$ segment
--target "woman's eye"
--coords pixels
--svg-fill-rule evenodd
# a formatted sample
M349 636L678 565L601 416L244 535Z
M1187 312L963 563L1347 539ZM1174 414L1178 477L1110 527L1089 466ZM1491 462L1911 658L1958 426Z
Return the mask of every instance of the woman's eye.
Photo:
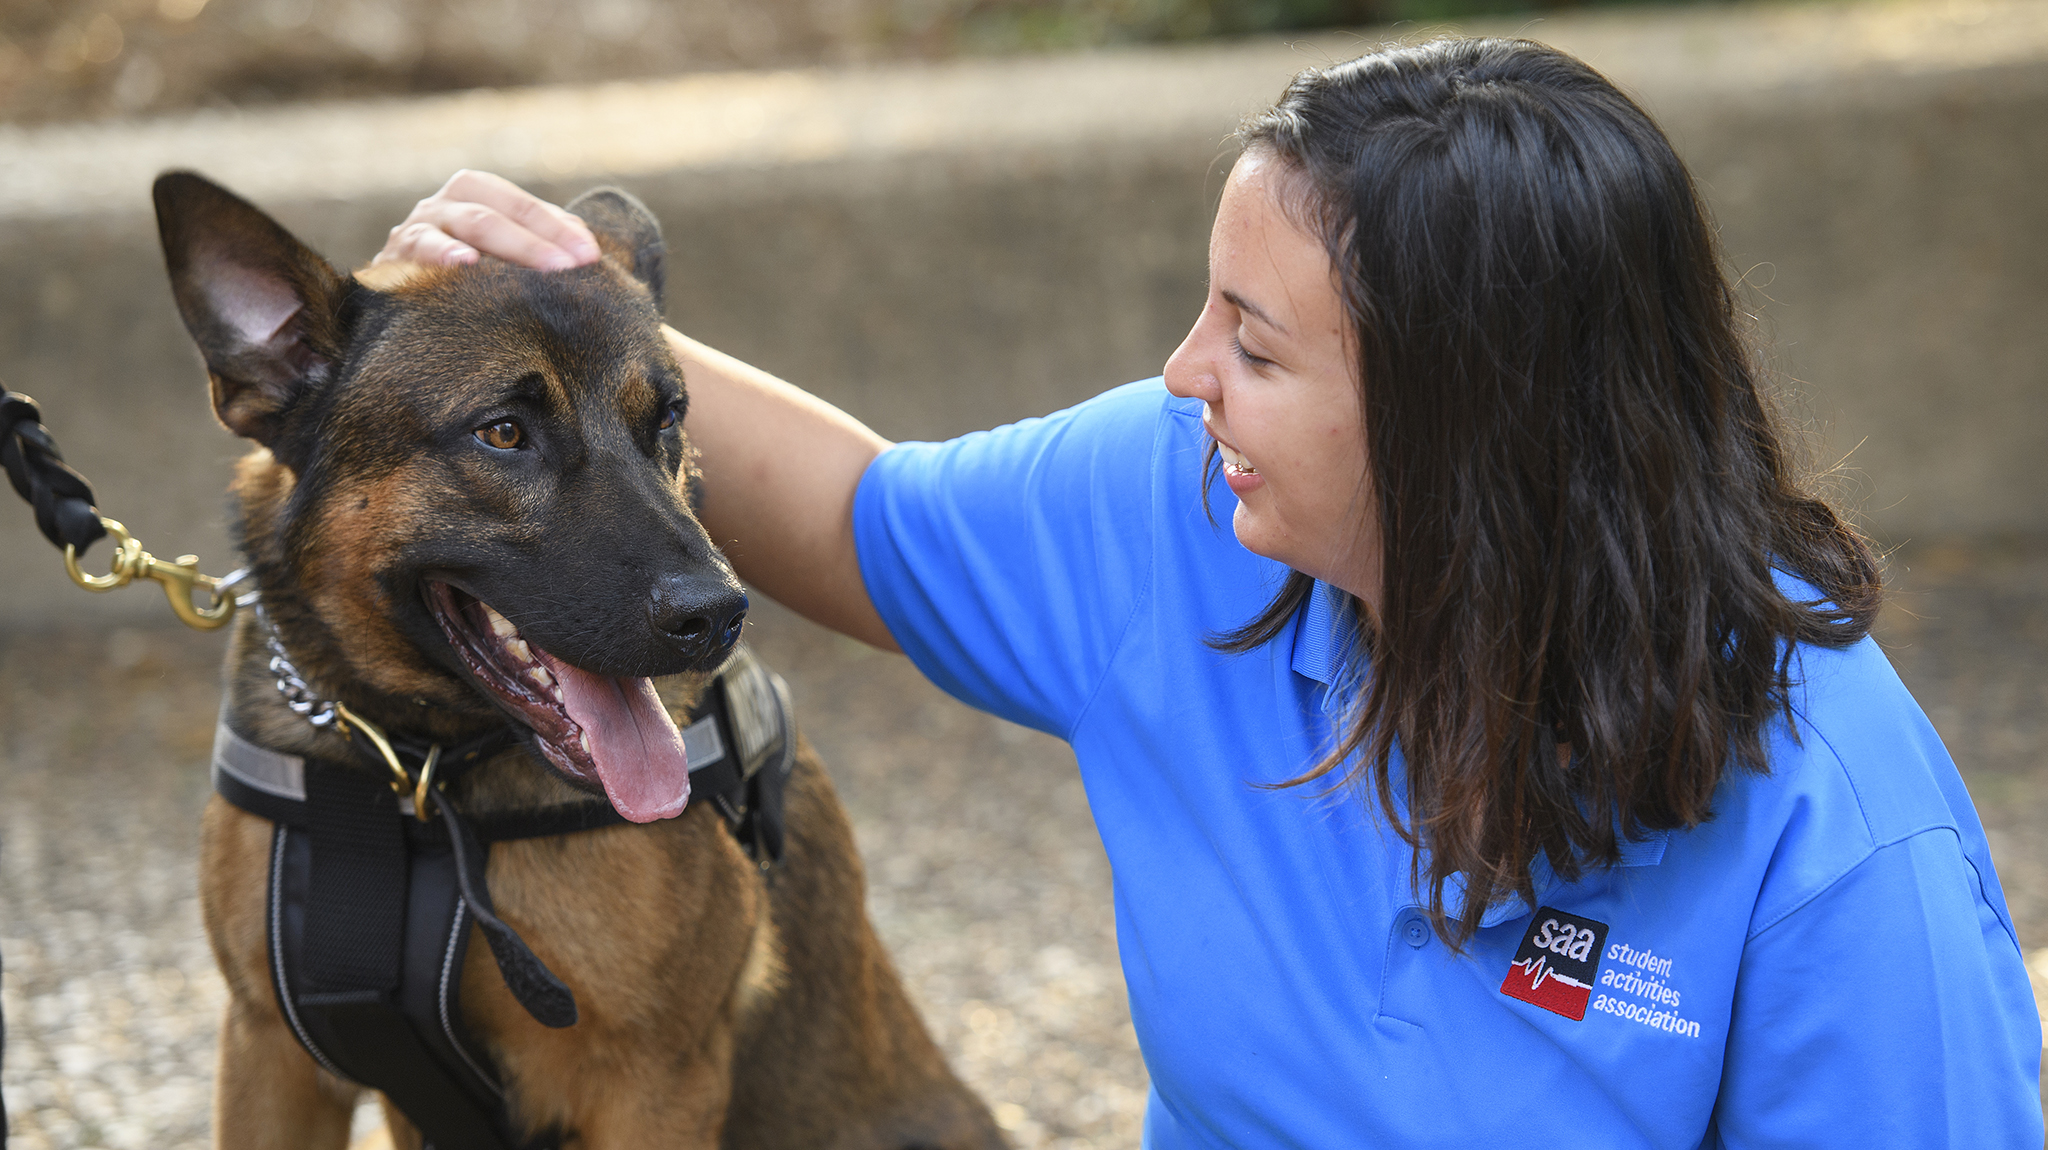
M511 450L520 447L526 438L523 429L516 421L503 420L478 429L473 433L478 440L487 446L501 450Z
M1273 361L1255 355L1247 351L1237 337L1233 337L1231 341L1232 347L1237 358L1246 363L1256 367L1270 366Z

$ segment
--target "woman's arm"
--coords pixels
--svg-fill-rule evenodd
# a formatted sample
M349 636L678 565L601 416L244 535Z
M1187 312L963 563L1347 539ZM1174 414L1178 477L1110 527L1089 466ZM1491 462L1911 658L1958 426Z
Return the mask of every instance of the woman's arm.
M744 579L809 619L880 648L898 649L866 592L856 557L852 524L853 494L868 464L889 443L854 418L794 386L668 328L663 328L685 372L689 403L685 425L702 459L704 524ZM393 229L377 261L400 259L429 263L473 263L481 253L544 270L557 270L595 262L599 250L583 221L492 174L462 170Z
M744 579L815 622L887 650L898 649L869 598L857 561L852 519L854 493L867 466L889 443L845 412L767 373L670 329L664 329L685 372L689 401L685 426L700 455L704 477L702 518L708 530Z

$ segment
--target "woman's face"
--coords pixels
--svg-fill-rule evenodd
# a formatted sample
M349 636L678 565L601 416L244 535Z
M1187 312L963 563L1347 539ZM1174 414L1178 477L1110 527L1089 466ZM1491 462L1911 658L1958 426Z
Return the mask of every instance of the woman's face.
M1220 447L1226 480L1239 501L1232 520L1237 538L1245 548L1346 590L1376 611L1380 584L1378 518L1367 475L1367 454L1359 401L1356 351L1331 261L1321 239L1296 225L1282 203L1295 174L1272 155L1255 151L1239 159L1225 187L1210 241L1208 300L1193 328L1165 366L1165 380L1172 394L1204 401L1204 426Z

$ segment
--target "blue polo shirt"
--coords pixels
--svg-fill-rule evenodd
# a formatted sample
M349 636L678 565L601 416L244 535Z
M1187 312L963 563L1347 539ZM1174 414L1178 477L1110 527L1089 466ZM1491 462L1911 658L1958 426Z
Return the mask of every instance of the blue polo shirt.
M1462 956L1431 935L1410 882L1410 852L1357 796L1271 788L1319 759L1342 705L1347 598L1320 584L1294 622L1264 649L1229 657L1203 642L1256 616L1287 573L1238 545L1228 523L1235 499L1219 481L1203 511L1200 404L1173 399L1156 380L1122 387L1068 411L940 444L902 444L879 457L862 480L853 514L866 587L895 637L924 673L962 701L1071 742L1113 871L1118 938L1134 1024L1151 1077L1145 1145L1166 1148L1558 1145L1588 1147L2041 1147L2040 1029L2015 934L1972 803L1937 736L1875 645L1795 651L1794 723L1769 728L1770 776L1731 772L1718 789L1710 822L1631 845L1621 865L1568 885L1540 873L1535 908L1518 899L1491 908Z

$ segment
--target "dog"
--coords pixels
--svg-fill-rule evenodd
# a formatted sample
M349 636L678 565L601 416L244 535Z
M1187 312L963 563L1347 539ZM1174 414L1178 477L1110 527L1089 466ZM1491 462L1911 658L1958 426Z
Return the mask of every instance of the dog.
M678 731L733 653L746 597L692 510L697 475L681 422L688 397L681 369L660 332L665 253L656 220L626 193L597 189L569 206L592 227L604 256L588 267L546 274L487 259L466 268L383 263L344 276L260 210L194 173L166 173L153 187L160 231L177 306L205 361L218 420L254 444L230 484L235 523L262 610L239 613L226 658L222 728L273 757L378 793L385 783L365 732L438 748L483 745L472 766L396 798L420 771L385 749L400 781L384 799L393 825L446 808L454 844L474 825L511 812L598 807L617 826L496 842L481 873L462 876L464 938L499 927L452 963L461 1021L502 1088L508 1145L973 1149L1006 1145L986 1106L955 1077L918 1017L864 913L864 880L846 817L813 750L798 737L781 797L781 862L751 859L714 802L685 802L692 772ZM288 973L272 944L293 928L278 874L304 837L217 796L204 812L200 885L206 929L228 989L214 1108L215 1144L235 1148L342 1148L364 1087L323 1066L299 1036L314 994L292 1007L280 991ZM386 1088L383 1108L396 1146L425 1143Z

